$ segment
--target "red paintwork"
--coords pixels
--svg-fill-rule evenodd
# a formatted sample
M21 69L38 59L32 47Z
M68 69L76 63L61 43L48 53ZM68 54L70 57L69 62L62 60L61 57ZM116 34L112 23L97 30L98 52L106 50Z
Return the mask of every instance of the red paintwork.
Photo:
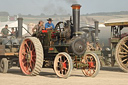
M54 31L53 33L52 31L51 38L55 38L56 36Z
M19 55L19 61L21 69L23 72L24 73L28 75L30 75L32 72L35 66L36 58L36 54L34 45L31 40L27 39L26 40L25 39L21 45ZM31 57L29 62L27 62L26 56L28 53L29 52ZM29 44L27 43L30 42ZM30 69L31 69L31 70L30 71Z
M94 63L92 62L88 62L89 66L89 68L94 68Z
M42 33L47 33L49 31L45 30L42 30Z
M64 69L66 69L66 62L65 62L63 63L62 64Z

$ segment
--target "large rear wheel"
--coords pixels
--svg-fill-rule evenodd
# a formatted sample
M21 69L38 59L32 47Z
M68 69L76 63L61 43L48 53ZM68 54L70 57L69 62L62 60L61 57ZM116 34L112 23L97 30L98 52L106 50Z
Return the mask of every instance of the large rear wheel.
M42 46L39 40L40 39L38 39L34 37L27 37L29 38L25 38L22 43L20 47L19 56L19 61L22 72L26 75L35 75L39 74L42 68L43 62L43 56L44 58L43 50Z
M125 38L121 39L119 43L117 44L115 53L115 57L117 62L119 66L124 72L128 72L128 37L123 37Z
M99 73L100 67L100 62L98 56L94 53L89 53L85 54L82 60L82 63L87 64L87 66L84 66L82 69L83 74L88 77L94 77Z
M64 52L57 54L54 61L54 70L58 77L63 78L68 78L70 75L73 67L73 63L71 58L70 55Z

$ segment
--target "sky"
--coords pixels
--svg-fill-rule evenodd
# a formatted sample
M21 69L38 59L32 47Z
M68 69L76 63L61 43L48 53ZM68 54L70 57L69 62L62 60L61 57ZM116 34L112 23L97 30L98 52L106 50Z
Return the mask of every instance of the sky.
M81 14L93 13L102 12L115 12L124 11L128 11L128 0L0 0L0 11L4 11L9 12L10 15L23 14L28 15L26 14L39 15L42 13L49 15L56 14L60 14L58 15L65 14L71 14L72 11L71 6L73 4L80 4L82 6L81 9Z

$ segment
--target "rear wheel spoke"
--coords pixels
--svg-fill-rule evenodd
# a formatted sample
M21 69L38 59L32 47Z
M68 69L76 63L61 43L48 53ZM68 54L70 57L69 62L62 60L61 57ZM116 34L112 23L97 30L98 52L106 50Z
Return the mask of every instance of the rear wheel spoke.
M128 57L128 55L120 55L120 58L123 58Z
M128 50L126 48L122 47L121 47L124 51L128 52Z
M128 65L127 67L128 61L128 36L127 36L123 38L122 38L118 44L117 44L115 52L115 58L117 62L117 63L122 70L126 72L128 72Z
M119 52L119 54L123 55L127 55L128 53L126 52Z
M128 46L124 43L123 45L128 49Z
M122 63L123 63L128 60L128 58L127 58L123 60Z

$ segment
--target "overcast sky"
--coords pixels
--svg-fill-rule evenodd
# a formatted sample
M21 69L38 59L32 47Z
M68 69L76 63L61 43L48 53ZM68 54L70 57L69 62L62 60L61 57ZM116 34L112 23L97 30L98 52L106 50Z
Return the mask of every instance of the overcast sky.
M40 15L41 13L48 14L66 14L70 13L71 15L71 6L73 3L77 3L82 5L81 12L81 14L91 13L102 12L113 12L124 11L128 11L128 0L0 0L0 11L5 11L10 12L8 13L12 15L22 13L20 14L25 14Z

